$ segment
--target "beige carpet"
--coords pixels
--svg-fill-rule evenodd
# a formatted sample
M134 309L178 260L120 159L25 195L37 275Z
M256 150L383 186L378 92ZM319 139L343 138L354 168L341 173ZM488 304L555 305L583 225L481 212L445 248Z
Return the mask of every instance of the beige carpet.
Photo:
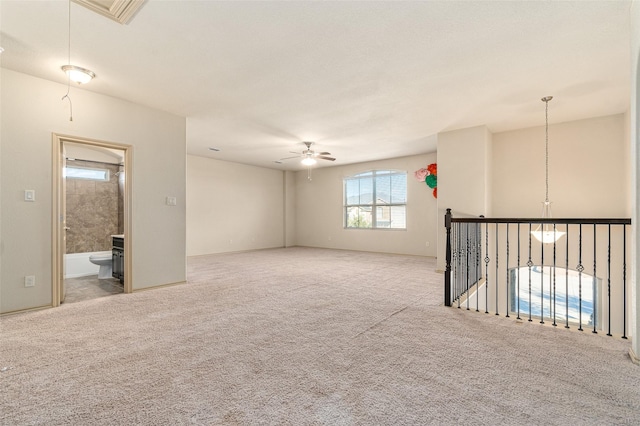
M397 425L486 424L531 425L640 424L640 370L628 357L629 342L587 332L582 333L442 306L442 275L434 273L435 261L426 258L304 248L291 248L193 258L189 260L189 284L126 295L117 295L51 309L0 318L0 409L0 425L90 425Z

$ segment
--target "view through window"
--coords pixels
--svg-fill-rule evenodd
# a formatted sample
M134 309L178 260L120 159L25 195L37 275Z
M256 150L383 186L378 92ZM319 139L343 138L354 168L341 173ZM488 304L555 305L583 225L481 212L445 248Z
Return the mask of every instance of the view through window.
M393 229L406 229L406 209L407 175L405 171L383 170L375 170L358 174L344 179L344 228Z
M93 168L84 167L66 166L63 171L66 178L83 179L103 181L109 181L109 169Z
M531 281L529 277L529 267L523 267L511 269L510 280L510 310L515 313L519 311L521 317L529 315L529 311L531 307L531 316L538 318L542 316L547 319L552 318L555 313L556 322L564 323L568 317L568 322L573 323L581 322L582 326L593 326L595 302L599 280L588 274L559 267L555 268L555 289L553 284L554 280L554 269L550 267L532 266L531 271Z

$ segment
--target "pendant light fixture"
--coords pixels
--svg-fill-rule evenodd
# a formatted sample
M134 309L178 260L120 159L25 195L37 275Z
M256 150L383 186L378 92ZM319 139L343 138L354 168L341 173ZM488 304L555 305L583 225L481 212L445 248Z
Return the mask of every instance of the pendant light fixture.
M552 217L551 208L551 203L549 200L549 157L548 104L553 98L552 96L546 96L541 99L545 104L545 201L543 202L542 217L544 219L549 219ZM530 232L537 240L543 243L554 243L566 233L555 229L555 225L544 223L546 224L541 224L534 230Z
M69 103L69 109L70 113L69 117L69 121L73 121L73 109L70 94L70 82L73 81L79 84L86 84L97 76L93 71L71 64L71 0L68 0L68 61L67 65L63 65L61 68L63 72L67 75L67 93L62 98L62 100L67 99Z
M85 84L92 80L95 76L95 73L90 70L77 66L68 64L61 67L61 68L67 75L70 80L75 82L79 84Z

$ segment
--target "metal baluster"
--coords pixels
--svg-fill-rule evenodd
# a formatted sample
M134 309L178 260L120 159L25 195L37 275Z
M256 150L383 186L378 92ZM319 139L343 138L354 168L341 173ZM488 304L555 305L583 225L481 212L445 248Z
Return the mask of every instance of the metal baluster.
M556 319L556 308L557 310L556 301L556 248L557 244L556 235L556 225L554 222L554 232L553 255L553 271L552 284L553 288L552 292L553 296L553 321L552 325L555 327L557 326ZM551 302L550 304L550 310L551 308Z
M582 223L579 226L579 262L577 268L579 275L579 326L578 330L583 332L582 323L582 272L584 268L582 264Z
M541 311L540 324L544 324L544 276L545 264L544 251L545 243L541 242L540 247L541 245L541 266L540 285L540 289L541 293L540 295ZM540 230L546 229L542 224Z
M498 310L499 312L498 299L498 293L499 289L498 285L499 269L499 250L498 252L499 245L498 238L499 230L499 226L496 222L496 228L495 226L496 231L495 233L496 239L495 244L496 242L496 259L495 263L496 267L495 282L495 307L496 311L495 315L499 315Z
M467 269L466 267L467 273L467 312L469 309L469 259L471 256L471 241L469 241L469 225L467 222L467 226L465 228L465 232L467 236L467 255L466 259L467 263Z
M481 278L481 256L482 252L481 247L481 225L479 222L476 226L476 237L475 241L476 245L476 301L477 303L476 308L476 312L479 312L479 301L480 287L479 282Z
M459 310L461 306L461 295L460 270L461 243L460 228L460 223L455 223L456 245L456 260L455 265L456 263L455 275L454 280L455 278L456 293L458 304Z
M593 291L592 289L593 297L593 309L592 313L593 319L593 328L592 333L597 334L596 323L597 325L597 277L596 260L597 254L596 250L597 246L596 239L596 224L593 224L593 276L592 283Z
M608 313L608 331L607 336L612 336L611 331L611 224L608 224L608 237L607 270L607 291Z
M510 317L509 314L509 258L509 223L507 223L506 226L506 282L506 318Z
M532 225L533 224L529 223L528 244L529 244L528 249L528 260L527 264L528 268L529 288L529 316L528 321L530 322L532 321L531 312L531 302L532 304L531 295L531 278L532 268L533 264L531 256L531 231Z
M516 295L517 307L517 319L520 320L520 274L520 223L518 223L517 226L518 241L517 254L517 291Z
M623 334L622 338L627 340L626 331L627 318L626 311L627 304L626 295L626 223L623 227Z
M490 259L488 256L489 251L488 250L488 222L485 226L485 253L486 253L484 261L485 261L485 313L489 313L488 310L488 297L489 283L488 266Z
M569 319L568 310L569 306L568 297L569 294L568 289L568 282L569 260L569 223L566 226L566 236L567 240L566 246L565 269L565 310L566 308L565 317L565 328L569 329Z

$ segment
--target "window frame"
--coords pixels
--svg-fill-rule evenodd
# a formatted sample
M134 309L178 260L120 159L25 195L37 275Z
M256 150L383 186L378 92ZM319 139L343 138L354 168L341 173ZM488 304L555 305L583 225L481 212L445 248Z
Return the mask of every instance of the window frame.
M387 169L375 169L361 172L343 178L343 205L342 209L343 219L343 229L350 230L360 230L364 229L368 230L403 231L407 231L407 209L408 193L407 178L408 174L405 170ZM381 204L378 200L380 199L377 190L377 177L382 176L393 176L398 175L404 176L404 202L393 202L392 191L390 187L389 196L390 202ZM370 177L372 186L371 203L367 203L349 204L347 197L348 193L347 189L348 181ZM404 207L404 227L385 227L375 226L378 222L378 209L382 207ZM365 208L370 210L371 218L371 226L349 226L349 209L355 207L360 209ZM359 190L359 195L363 194Z

